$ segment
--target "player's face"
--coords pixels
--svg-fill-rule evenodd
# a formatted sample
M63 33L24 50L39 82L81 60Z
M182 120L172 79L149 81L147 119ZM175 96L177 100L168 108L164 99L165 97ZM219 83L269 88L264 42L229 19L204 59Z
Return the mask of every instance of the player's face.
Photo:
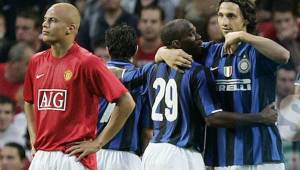
M12 122L14 114L13 109L13 108L12 104L8 103L3 103L1 104L0 105L0 132L2 132L6 130Z
M234 3L230 2L222 2L219 8L218 15L218 22L220 27L223 34L224 35L225 35L230 32L242 31L246 31L246 21L243 16L238 5Z
M1 162L2 164L0 169L3 170L22 170L23 168L23 162L20 158L18 154L18 150L16 148L5 146L1 151Z
M148 40L152 40L158 38L159 38L161 28L163 23L161 20L160 12L157 10L143 10L141 14L141 16L139 24L139 28L141 32L144 39Z
M202 41L201 40L201 36L196 32L196 28L191 24L189 24L186 30L186 33L183 34L184 39L181 39L181 48L186 52L191 55L195 55L201 48Z
M35 23L34 20L27 18L18 17L16 20L16 37L17 41L21 42L25 42L30 44L37 40L40 33L40 31L39 29L35 27Z
M296 73L294 71L284 70L282 69L278 71L277 76L277 82L276 87L277 95L282 98L292 94L294 90L294 84L296 77Z
M63 19L62 17L63 15L61 11L55 10L56 9L52 7L48 9L44 17L44 20L42 26L42 37L43 41L51 45L52 44L59 42L64 40L67 35L68 29L69 29L67 24Z

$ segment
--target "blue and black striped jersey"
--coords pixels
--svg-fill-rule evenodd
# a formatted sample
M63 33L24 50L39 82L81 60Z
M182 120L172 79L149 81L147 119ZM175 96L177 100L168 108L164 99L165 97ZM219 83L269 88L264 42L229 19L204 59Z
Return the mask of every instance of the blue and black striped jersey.
M238 48L233 55L228 55L223 52L223 43L207 43L203 45L206 50L207 54L205 65L210 68L216 81L216 89L220 97L221 107L224 111L237 112L242 114L255 113L259 112L268 105L275 101L275 72L278 65L260 53L253 47L246 43L239 44ZM281 141L278 130L275 124L269 125L255 124L251 126L230 129L222 128L209 128L207 140L207 148L205 156L206 165L213 166L248 165L253 165L270 162L283 162L283 157L281 145Z
M214 84L211 73L208 69L201 65L193 62L191 69L186 70L184 74L180 73L166 65L165 63L160 63L158 64L148 64L138 69L126 70L123 77L123 83L128 87L143 87L145 94L148 94L150 103L152 110L151 117L154 123L153 127L154 135L151 141L153 143L169 143L183 148L192 147L200 151L203 151L205 127L204 118L220 110L215 97L211 92L214 92Z
M142 87L132 88L127 87L129 91L133 97L135 102L136 102L136 106L133 112L130 116L126 122L124 126L116 136L107 144L102 148L123 151L128 151L133 152L137 154L141 154L141 130L144 128L152 128L153 124L150 113L151 112L148 99L145 95L141 95L142 91ZM100 104L99 110L98 133L99 133L104 129L108 122L112 111L116 103L109 103L104 99L100 99L99 106ZM108 67L115 67L127 69L134 68L133 64L126 60L112 60L107 63Z

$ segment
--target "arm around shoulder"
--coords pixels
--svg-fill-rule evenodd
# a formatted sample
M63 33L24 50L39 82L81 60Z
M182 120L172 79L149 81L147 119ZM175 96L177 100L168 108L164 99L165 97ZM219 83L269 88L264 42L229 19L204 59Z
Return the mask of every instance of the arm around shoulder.
M290 57L290 52L282 46L274 41L260 36L253 35L249 33L242 31L240 36L241 41L245 42L250 44L255 48L261 53L269 59L281 64L287 63Z

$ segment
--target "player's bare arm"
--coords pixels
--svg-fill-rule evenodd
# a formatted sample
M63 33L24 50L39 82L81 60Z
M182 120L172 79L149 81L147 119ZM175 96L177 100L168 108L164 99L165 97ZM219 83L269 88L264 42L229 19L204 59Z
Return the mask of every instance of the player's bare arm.
M183 72L183 71L180 67L187 68L191 67L191 64L193 60L191 55L188 54L181 49L168 49L165 47L160 47L155 56L155 62L159 62L164 61L171 67L181 72Z
M244 31L240 31L236 32L231 32L226 34L225 37L224 49L226 53L233 54L235 50L238 43L241 42L245 42L250 44L261 53L265 56L274 61L278 63L287 63L289 59L290 55L290 52L283 47L277 43L269 39L259 36L253 35Z
M107 125L102 132L102 133L99 134L95 140L87 141L76 142L68 149L66 151L70 156L80 154L77 159L78 161L89 154L97 152L99 150L115 136L123 126L135 107L135 104L133 99L129 93L130 92L128 92L124 94L116 101L116 105L114 109L111 114L111 117Z
M33 104L26 102L24 102L24 109L26 116L28 128L29 133L30 137L30 141L32 149L32 154L34 154L35 153L34 144L36 136L35 130L34 117L34 113Z
M249 125L254 123L271 124L275 123L277 121L278 113L273 109L272 109L274 105L272 104L265 108L259 113L252 113L244 114L229 112L222 111L215 113L209 117L205 118L205 120L208 125L208 126L221 127L234 128L238 126L244 126Z

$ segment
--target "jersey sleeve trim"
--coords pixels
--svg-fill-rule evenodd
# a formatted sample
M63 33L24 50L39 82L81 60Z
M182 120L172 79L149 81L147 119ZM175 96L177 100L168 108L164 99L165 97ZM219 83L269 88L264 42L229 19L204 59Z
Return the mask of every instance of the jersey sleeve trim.
M223 111L222 109L218 109L213 111L210 113L215 113Z
M125 68L122 72L121 77L122 82L123 80L123 78L126 70Z

